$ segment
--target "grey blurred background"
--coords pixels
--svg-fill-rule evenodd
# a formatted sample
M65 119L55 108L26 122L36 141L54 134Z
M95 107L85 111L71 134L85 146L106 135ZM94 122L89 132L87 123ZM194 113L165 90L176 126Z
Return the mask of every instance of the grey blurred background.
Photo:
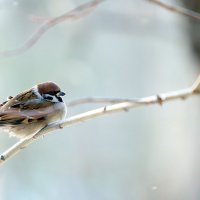
M52 200L56 199L85 200L193 200L200 199L200 163L199 152L200 148L199 121L199 97L195 96L184 101L175 101L161 106L152 106L101 117L60 130L54 132L30 145L0 168L0 200ZM77 98L97 96L106 97L141 97L179 89L190 86L199 73L199 59L194 47L195 41L191 39L191 32L200 24L177 14L172 13L144 0L107 0L88 16L76 21L64 22L49 30L38 42L35 46L23 54L17 56L0 58L0 101L4 101L7 96L16 94L38 83L50 80L58 83L67 94L65 98L66 102ZM87 1L83 0L0 0L0 50L6 50L14 48L23 43L39 26L28 19L32 15L46 17L51 17L59 15ZM2 152L18 140L0 131L0 151ZM77 108L69 108L68 116L93 108L87 105ZM182 2L173 0L167 2L174 4Z

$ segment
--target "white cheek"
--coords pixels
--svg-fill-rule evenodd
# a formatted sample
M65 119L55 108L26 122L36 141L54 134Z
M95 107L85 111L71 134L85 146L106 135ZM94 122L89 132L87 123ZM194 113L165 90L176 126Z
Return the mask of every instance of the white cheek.
M54 96L51 96L53 99L49 101L54 102L56 103L59 102L57 98Z
M63 102L59 102L59 103L54 105L55 110L57 110L59 114L59 120L64 120L66 118L67 112L67 108L65 103Z

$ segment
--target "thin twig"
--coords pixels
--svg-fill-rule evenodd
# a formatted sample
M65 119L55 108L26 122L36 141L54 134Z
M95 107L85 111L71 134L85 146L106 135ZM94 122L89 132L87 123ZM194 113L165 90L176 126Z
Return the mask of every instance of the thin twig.
M156 4L161 7L173 12L189 17L195 20L198 20L199 22L200 18L200 14L194 11L178 6L172 5L167 4L169 3L165 3L159 0L147 0L149 1Z
M120 98L113 98L97 97L86 97L88 98L84 98L73 100L67 103L68 108L69 107L72 107L84 104L112 104L124 102L136 102L140 99L136 99Z
M192 86L189 88L184 89L152 96L142 98L128 102L127 101L105 106L100 108L83 113L73 116L69 118L62 122L49 125L45 127L35 134L25 138L21 140L6 151L0 156L0 165L4 164L7 160L16 154L20 152L20 150L25 148L25 147L31 143L36 139L54 130L58 129L74 124L92 119L96 117L117 112L126 111L133 108L150 105L157 104L161 105L166 102L173 100L180 99L185 99L196 94L200 94L200 89L199 91L200 83L200 76L199 76Z
M103 1L104 0L94 0L82 5L81 5L74 9L69 12L66 13L59 16L45 21L31 36L26 42L19 47L18 48L6 51L2 51L0 52L0 56L14 56L22 53L29 49L41 38L44 33L52 27L64 21L69 20L75 20L87 15L93 10L95 9L97 5Z

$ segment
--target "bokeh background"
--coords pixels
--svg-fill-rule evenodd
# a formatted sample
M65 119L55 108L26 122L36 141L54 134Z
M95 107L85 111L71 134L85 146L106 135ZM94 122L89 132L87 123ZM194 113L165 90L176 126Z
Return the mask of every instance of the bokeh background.
M200 162L199 153L200 149L199 120L200 116L199 107L199 97L195 96L184 101L175 101L159 106L151 106L97 118L56 131L36 141L10 160L0 168L0 200L52 200L56 199L87 200L193 200L200 199ZM88 16L76 21L71 21L62 23L49 30L37 43L33 48L18 56L0 58L0 101L4 101L7 96L16 94L38 83L50 80L58 83L67 94L64 101L68 102L74 99L93 96L130 98L146 96L179 89L190 86L199 73L199 63L198 54L193 47L197 44L191 34L198 30L199 22L195 22L187 18L168 11L144 0L107 0L98 6L96 10ZM0 50L8 50L20 46L40 25L29 20L31 15L46 17L57 16L85 2L84 0L0 0ZM0 131L0 151L2 152L18 140ZM86 105L68 109L68 116L94 108L94 106ZM182 1L166 0L165 2L182 5Z

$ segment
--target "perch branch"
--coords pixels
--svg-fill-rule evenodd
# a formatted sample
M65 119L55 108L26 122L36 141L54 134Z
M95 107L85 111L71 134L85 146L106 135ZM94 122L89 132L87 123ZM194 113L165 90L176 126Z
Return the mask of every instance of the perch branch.
M162 2L159 0L147 0L149 1L155 4L156 4L161 7L170 11L186 16L199 21L200 19L200 14L194 11L178 6L172 5L170 5L166 3Z
M42 36L42 35L52 27L64 21L72 19L70 20L73 20L78 19L89 14L91 11L95 9L97 5L103 1L104 0L94 0L82 5L81 5L74 9L69 12L63 14L57 17L52 18L48 20L44 20L43 24L34 32L26 42L19 47L18 48L6 51L2 51L0 52L0 56L14 56L22 53L31 48Z
M25 147L31 143L36 139L54 130L59 129L64 127L91 119L108 114L114 113L116 112L127 111L130 109L138 107L150 105L157 104L161 105L166 102L178 99L185 99L196 94L200 94L200 76L199 76L192 86L188 88L171 92L156 95L142 98L134 100L126 100L123 102L115 103L111 105L109 105L93 110L76 115L68 118L64 121L57 123L52 124L45 127L33 135L32 135L21 140L14 145L3 153L1 154L0 159L0 165L4 164L7 160L16 154L20 152L20 150L25 148ZM84 103L87 101L79 101L79 104L83 102ZM96 98L98 104L99 102L98 97L97 99ZM110 99L108 97L107 101L108 103ZM95 102L95 98L94 97L93 102ZM112 104L113 100L113 98L111 102ZM106 100L106 98L103 99ZM91 100L90 98L89 101Z

